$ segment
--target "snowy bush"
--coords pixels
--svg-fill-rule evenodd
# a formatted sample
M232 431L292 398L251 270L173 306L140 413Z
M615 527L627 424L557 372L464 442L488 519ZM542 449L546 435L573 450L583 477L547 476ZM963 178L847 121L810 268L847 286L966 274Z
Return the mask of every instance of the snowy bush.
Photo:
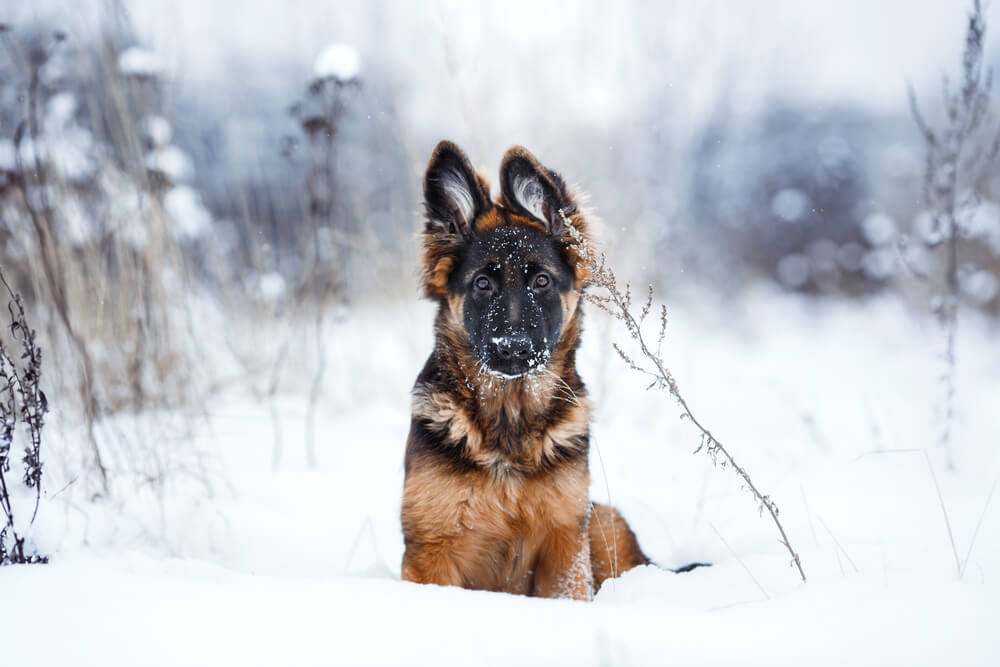
M338 199L343 192L339 187L340 176L337 172L340 124L361 83L359 76L360 58L356 50L345 44L332 44L322 51L315 60L312 77L304 94L291 108L291 114L300 127L302 142L289 138L290 158L292 147L299 146L305 162L306 229L307 243L315 248L308 272L302 276L304 290L312 291L318 285L323 295L331 290L343 288L345 247L335 242L333 231L345 231L347 207Z
M154 55L136 47L121 48L133 38L125 32L104 32L93 42L76 42L59 32L37 27L15 27L0 36L9 46L0 55L0 169L0 259L13 286L39 304L40 335L56 361L53 382L65 405L75 405L89 427L89 469L97 496L108 491L107 443L102 443L94 426L107 414L153 406L177 406L193 398L192 357L198 350L181 348L187 295L180 280L169 285L167 276L184 277L195 251L186 248L197 244L211 227L212 217L189 182L195 172L189 154L174 143L163 105L163 85Z
M940 440L947 453L949 467L954 466L953 435L953 417L955 412L958 314L963 294L975 305L983 306L993 300L997 291L997 279L992 273L972 263L966 241L971 238L990 252L992 207L987 207L976 221L980 203L980 194L996 169L995 163L1000 152L1000 124L990 118L992 71L984 67L986 20L980 0L974 0L968 17L961 63L960 87L954 89L946 76L943 80L942 99L946 114L940 126L934 126L928 122L912 88L909 92L911 115L924 141L926 154L923 187L930 227L923 240L930 250L939 249L939 275L917 274L930 282L934 309L944 329L943 415ZM1000 264L994 254L993 263Z

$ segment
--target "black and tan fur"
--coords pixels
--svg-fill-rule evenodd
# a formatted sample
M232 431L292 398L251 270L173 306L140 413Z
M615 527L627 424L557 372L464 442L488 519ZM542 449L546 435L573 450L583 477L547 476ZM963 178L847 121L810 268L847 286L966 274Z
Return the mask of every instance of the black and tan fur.
M587 239L587 222L562 178L520 147L510 148L501 164L499 200L492 200L488 183L474 171L464 153L451 142L441 142L433 152L425 178L426 223L423 235L423 283L425 294L438 303L434 349L414 385L412 418L405 459L405 483L401 516L405 547L401 574L405 580L538 596L590 599L606 578L648 561L631 531L616 509L590 502L588 457L591 404L575 366L581 331L580 291L588 275L578 261L568 223Z

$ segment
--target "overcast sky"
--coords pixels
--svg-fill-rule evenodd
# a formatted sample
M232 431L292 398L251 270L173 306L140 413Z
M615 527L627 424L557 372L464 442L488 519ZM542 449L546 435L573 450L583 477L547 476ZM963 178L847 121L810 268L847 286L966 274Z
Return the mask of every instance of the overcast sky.
M896 106L905 79L935 79L941 69L956 67L968 2L963 0L774 0L747 2L719 0L612 3L531 0L527 2L377 2L297 0L126 0L140 33L169 55L188 77L222 76L234 57L256 63L291 59L307 67L320 48L332 41L354 42L363 50L383 49L404 69L442 55L441 31L462 44L470 61L503 59L505 49L530 49L543 58L575 35L584 35L612 70L629 66L670 67L670 61L656 62L656 55L668 54L688 62L698 59L729 65L749 89L786 88L820 99L849 99L885 107ZM642 64L628 44L636 31L659 31L665 44ZM584 79L585 70L566 73ZM996 17L996 7L990 7L988 19ZM676 71L679 84L686 72ZM593 54L581 54L588 62Z
M560 140L540 118L572 117L577 127L600 129L648 120L649 109L662 108L677 135L689 136L722 104L732 113L751 112L762 103L776 98L829 105L861 105L878 112L906 113L905 85L911 80L925 96L936 93L941 72L958 70L968 0L801 0L617 2L546 0L480 3L464 1L336 0L124 0L140 38L160 52L180 85L205 85L233 95L235 117L248 102L237 94L242 87L275 85L275 100L253 98L249 103L286 108L290 90L301 90L317 54L331 42L346 42L360 50L363 76L376 69L394 95L393 102L414 132L476 142L487 155L499 152L513 139L534 145ZM101 0L42 0L16 3L13 14L59 13L71 23L109 3ZM1000 26L996 6L988 8L988 20ZM998 27L990 26L987 44L996 45Z

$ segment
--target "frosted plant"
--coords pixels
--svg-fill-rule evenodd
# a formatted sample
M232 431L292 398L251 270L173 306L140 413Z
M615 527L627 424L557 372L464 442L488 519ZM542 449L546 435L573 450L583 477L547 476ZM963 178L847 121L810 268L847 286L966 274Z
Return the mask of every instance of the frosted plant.
M11 494L11 482L6 478L11 469L12 449L19 422L24 424L29 436L21 460L23 467L22 483L34 492L34 506L28 526L34 521L40 502L42 473L41 452L41 433L48 406L46 397L40 388L42 356L36 342L36 333L27 323L21 297L13 293L2 273L0 279L9 296L10 330L12 338L21 346L20 354L12 354L0 341L0 511L3 515L0 520L0 565L19 563L44 563L47 559L25 548L25 537L19 534Z
M772 519L780 535L780 542L786 549L803 582L806 578L798 553L794 550L780 521L778 507L769 495L762 493L754 483L746 469L737 464L730 452L692 412L683 396L675 379L663 360L661 350L666 334L667 318L666 306L662 305L659 312L659 330L654 349L643 333L642 325L653 310L653 286L649 286L647 298L637 315L634 311L631 288L627 283L623 290L618 285L616 275L607 263L605 254L597 252L579 232L560 208L565 226L575 241L576 250L583 265L590 272L587 287L597 288L597 292L590 289L584 291L583 298L624 324L630 336L638 344L642 357L629 356L617 343L613 345L616 352L630 368L650 378L649 388L665 389L677 402L681 410L681 418L689 420L700 433L700 441L695 453L705 450L714 465L732 469L742 480L745 488L753 495L761 515L766 511Z
M945 330L944 373L942 377L945 392L944 419L940 438L948 459L948 466L953 468L952 429L955 399L956 342L960 296L963 288L959 260L959 241L970 236L969 226L979 205L975 181L987 174L1000 149L1000 135L995 134L985 146L979 140L989 111L992 82L992 70L983 70L985 23L980 0L974 0L968 23L962 61L962 86L954 91L946 77L943 82L943 100L947 118L942 127L932 128L920 110L913 88L908 89L912 116L924 139L926 153L923 192L931 214L931 228L924 241L929 248L944 248L946 253L944 296L935 297L934 308ZM913 271L917 276L928 278L922 271Z

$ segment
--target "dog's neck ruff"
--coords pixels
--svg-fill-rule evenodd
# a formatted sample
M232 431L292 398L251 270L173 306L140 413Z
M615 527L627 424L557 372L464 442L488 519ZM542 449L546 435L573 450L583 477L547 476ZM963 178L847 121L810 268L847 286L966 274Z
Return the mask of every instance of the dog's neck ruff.
M569 458L585 457L589 444L589 427L591 404L575 371L573 348L554 355L548 367L541 371L512 378L503 378L480 372L477 364L466 363L469 357L449 355L446 346L437 348L438 380L418 387L414 395L414 414L426 422L442 444L470 463L498 474L521 473L531 475Z

